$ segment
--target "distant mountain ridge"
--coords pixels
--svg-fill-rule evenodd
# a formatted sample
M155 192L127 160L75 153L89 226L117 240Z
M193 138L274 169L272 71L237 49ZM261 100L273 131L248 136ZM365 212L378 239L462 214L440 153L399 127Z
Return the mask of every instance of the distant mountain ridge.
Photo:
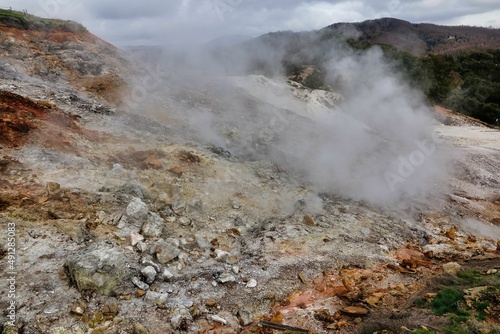
M392 18L382 18L355 23L336 23L318 30L301 32L283 31L271 32L233 46L229 58L234 57L238 58L246 57L251 59L249 68L252 73L261 73L267 75L274 75L284 67L287 75L297 71L304 65L314 64L319 67L330 59L332 54L349 47L364 49L374 45L380 45L387 49L391 49L407 52L417 57L429 55L449 55L456 56L462 53L466 53L496 49L500 48L500 29L464 26L443 26L426 23L411 23L403 20ZM220 57L224 57L225 50Z
M434 54L449 54L453 55L463 52L484 50L498 48L500 47L500 29L496 29L483 27L463 26L446 26L427 23L411 23L403 20L392 18L380 18L382 19L370 20L357 23L336 23L322 29L318 32L336 32L344 34L353 34L353 36L361 40L376 44L386 44L391 45L401 50L409 52L415 55Z

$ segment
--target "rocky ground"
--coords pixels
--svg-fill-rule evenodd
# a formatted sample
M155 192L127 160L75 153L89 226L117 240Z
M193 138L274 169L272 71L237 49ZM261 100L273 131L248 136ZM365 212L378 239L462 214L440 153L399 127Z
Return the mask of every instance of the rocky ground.
M0 300L5 333L264 333L293 332L342 333L387 331L406 332L424 328L440 330L449 321L414 303L435 292L435 278L450 279L462 268L498 277L500 228L499 168L500 164L500 131L439 108L435 125L451 162L445 189L402 206L377 205L351 199L336 192L319 192L295 172L263 158L260 153L274 138L266 127L273 119L266 119L264 109L276 110L293 121L298 115L282 110L265 98L260 100L248 89L248 83L266 78L230 78L218 87L174 85L167 99L158 94L125 107L105 94L81 89L80 82L101 79L108 72L83 73L77 78L67 73L60 78L48 77L41 72L26 73L26 62L15 63L3 57L0 87L0 218L2 229L1 266L15 272L16 326L7 325L10 298L4 292ZM254 113L242 114L246 121L256 119L262 123L262 131L247 137L239 121L232 119L217 125L225 139L236 143L230 152L217 144L218 135L210 144L185 115L205 108L223 113L232 108L226 97L235 92ZM325 99L321 110L338 99L337 95L307 91L295 82L295 97L311 107ZM498 327L498 311L492 305L479 328L485 333ZM74 44L55 52L68 57L53 64L72 64ZM8 228L15 225L15 262L8 241ZM67 65L71 74L76 65ZM169 112L159 113L160 106Z

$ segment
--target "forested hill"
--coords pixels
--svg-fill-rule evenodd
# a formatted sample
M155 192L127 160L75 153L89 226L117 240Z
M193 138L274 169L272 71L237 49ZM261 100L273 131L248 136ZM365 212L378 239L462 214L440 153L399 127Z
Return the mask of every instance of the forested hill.
M500 48L488 50L462 53L454 57L449 55L432 55L417 57L405 52L395 52L391 54L398 62L406 78L415 86L422 89L431 102L435 102L462 113L493 125L499 125L500 113Z
M371 20L358 23L337 23L324 28L323 31L328 32L340 32L349 31L356 34L358 39L372 43L391 45L401 50L409 52L415 55L435 54L454 55L464 52L483 50L500 47L500 29L496 29L484 27L466 26L446 26L424 23L414 23L392 18L381 18L383 19Z

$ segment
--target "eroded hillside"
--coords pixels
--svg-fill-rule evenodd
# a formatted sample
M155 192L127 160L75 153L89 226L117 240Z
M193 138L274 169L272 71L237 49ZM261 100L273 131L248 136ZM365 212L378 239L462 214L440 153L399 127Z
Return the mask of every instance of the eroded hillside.
M16 20L8 16L0 15L0 27L2 34L0 38L3 76L7 78L35 78L40 80L69 85L78 91L87 92L101 98L114 105L119 104L120 97L124 94L126 87L125 78L130 72L130 65L122 51L92 34L84 27L74 22L55 20L47 20L19 14L23 20Z

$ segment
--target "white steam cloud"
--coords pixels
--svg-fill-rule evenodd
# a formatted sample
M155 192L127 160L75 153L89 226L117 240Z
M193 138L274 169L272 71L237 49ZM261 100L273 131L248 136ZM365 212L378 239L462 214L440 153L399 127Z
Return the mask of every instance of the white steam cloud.
M439 139L433 133L430 111L420 93L409 88L386 62L380 49L374 48L360 55L349 55L330 63L329 73L336 78L343 78L342 90L345 98L340 107L346 115L350 116L360 122L333 121L327 117L319 120L322 139L314 138L315 144L308 154L310 171L315 183L355 198L376 202L393 202L405 197L425 195L442 176L444 171L442 156L438 151Z
M421 94L408 86L385 59L381 50L375 47L361 53L339 51L330 53L330 61L326 63L327 81L334 84L334 90L343 94L341 100L336 93L309 90L297 84L293 87L283 79L277 68L282 50L275 50L270 61L273 77L260 75L245 76L243 71L256 64L255 54L265 54L266 48L247 54L239 51L237 56L221 62L199 50L189 53L189 57L165 55L163 65L169 68L170 74L162 86L161 93L156 92L156 103L163 103L162 112L167 113L183 133L188 133L207 143L221 147L242 159L268 159L291 171L320 192L325 192L380 204L400 203L402 199L423 196L436 189L444 174L444 164L438 138L434 135L430 110ZM146 103L141 103L141 110L147 109Z

